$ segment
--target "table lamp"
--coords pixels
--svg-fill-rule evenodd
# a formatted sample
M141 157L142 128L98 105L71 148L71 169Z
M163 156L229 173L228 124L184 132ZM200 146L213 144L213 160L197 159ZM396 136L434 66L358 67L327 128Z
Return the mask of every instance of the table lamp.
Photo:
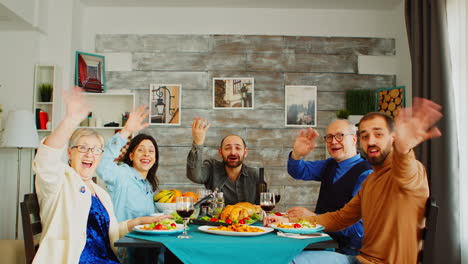
M32 112L24 110L19 110L15 111L10 111L8 115L7 121L5 127L4 138L4 147L13 147L17 148L18 161L17 176L17 184L16 207L16 221L15 238L18 239L18 227L19 209L19 205L21 170L21 149L26 148L37 148L39 141L35 123L34 118Z

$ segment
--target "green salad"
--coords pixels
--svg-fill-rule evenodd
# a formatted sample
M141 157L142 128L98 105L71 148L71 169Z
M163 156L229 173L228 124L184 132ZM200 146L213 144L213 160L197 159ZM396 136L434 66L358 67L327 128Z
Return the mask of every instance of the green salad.
M315 226L309 222L304 220L302 220L297 223L299 224L304 228L315 228Z
M236 220L227 219L226 221L216 218L208 216L201 217L200 220L212 222L224 223L231 224L252 224L260 220L260 216L258 214L254 214L250 217Z
M158 222L145 225L143 229L148 230L173 230L177 228L176 222L172 219L165 219Z

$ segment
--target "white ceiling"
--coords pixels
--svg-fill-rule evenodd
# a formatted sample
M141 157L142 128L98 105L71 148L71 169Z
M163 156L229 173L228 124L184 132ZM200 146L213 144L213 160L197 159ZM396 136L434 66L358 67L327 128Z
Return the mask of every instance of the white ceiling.
M166 7L182 7L191 8L195 7L202 8L276 8L323 9L358 9L381 10L392 9L398 5L402 0L81 0L85 5L94 6L126 6L124 7L137 6Z

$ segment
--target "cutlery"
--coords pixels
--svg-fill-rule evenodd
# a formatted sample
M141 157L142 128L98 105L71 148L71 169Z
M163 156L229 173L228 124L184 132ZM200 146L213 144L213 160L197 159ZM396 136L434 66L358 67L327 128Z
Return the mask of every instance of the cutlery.
M317 237L322 236L322 233L317 232L317 233L304 234L292 233L287 233L279 231L278 233L281 233L283 235L293 237L301 236L310 237Z
M193 224L198 225L202 225L219 226L229 226L229 224L220 222L214 222L201 220L195 219L190 219L190 223Z

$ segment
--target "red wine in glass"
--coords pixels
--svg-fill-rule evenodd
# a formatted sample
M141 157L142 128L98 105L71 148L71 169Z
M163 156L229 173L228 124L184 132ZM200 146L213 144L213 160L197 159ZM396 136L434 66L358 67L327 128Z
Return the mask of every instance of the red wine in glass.
M279 203L281 196L280 194L275 194L275 202L276 204Z
M177 214L181 217L183 218L187 218L191 216L193 214L194 210L195 209L192 209L188 210L176 210Z
M261 207L264 211L268 213L272 211L274 209L275 205L261 205Z

